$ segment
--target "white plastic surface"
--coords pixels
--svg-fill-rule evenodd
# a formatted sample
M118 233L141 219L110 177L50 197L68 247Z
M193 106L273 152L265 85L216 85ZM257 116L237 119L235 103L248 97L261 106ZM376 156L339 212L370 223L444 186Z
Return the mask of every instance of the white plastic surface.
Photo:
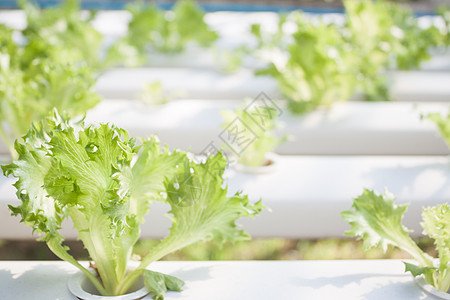
M450 300L450 294L446 292L441 291L437 289L426 281L423 275L420 276L416 277L415 278L415 282L424 290L429 294L434 296L438 298L439 299Z
M185 281L182 293L168 292L164 299L205 300L242 300L305 299L312 300L335 299L357 300L364 299L372 300L387 299L413 299L430 300L437 299L423 291L413 280L410 274L404 273L404 264L399 260L362 260L358 261L251 261L157 262L150 265L150 269L176 276ZM25 300L44 299L74 300L66 286L67 278L76 272L76 268L66 262L12 261L5 261L0 264L0 299L18 299ZM147 295L146 300L151 298Z
M408 103L392 102L386 103L376 102L349 102L335 104L330 110L320 109L303 116L293 116L282 106L280 120L282 127L278 131L279 135L288 134L293 138L277 148L276 152L281 154L300 155L446 155L450 152L444 141L439 135L436 126L430 121L421 119L421 114L432 112L447 114L449 107L444 103ZM157 134L162 142L173 148L189 149L193 152L200 153L212 142L216 148L221 148L224 143L224 124L219 111L226 109L233 109L244 103L240 101L178 100L163 106L151 107L137 101L119 100L105 100L87 114L87 121L93 123L110 122L129 131L132 136L144 137ZM0 154L6 154L8 150L0 139ZM273 95L267 94L273 99Z
M144 84L157 81L161 83L166 91L184 91L187 98L210 99L239 99L263 92L280 95L276 81L272 78L267 76L255 76L252 69L240 69L236 72L231 74L224 74L211 69L173 67L175 68L117 68L106 71L97 82L96 89L103 97L111 99L130 98L136 98L138 94L142 92ZM448 102L450 98L450 72L418 71L391 71L387 74L390 87L390 91L394 100L408 102L416 101L431 102L435 101ZM352 98L359 99L361 95L356 95Z
M96 87L96 91L102 96L107 99L136 99L143 90L143 86L147 83L156 82L160 82L166 92L183 92L186 98L193 98L214 100L217 99L242 99L246 97L251 97L263 91L272 94L279 95L276 82L271 78L264 76L254 77L253 70L247 69L242 69L231 75L223 74L214 70L208 69L180 68L118 68L109 70L102 74L98 80Z
M444 103L423 103L419 104L394 102L385 103L361 102L348 102L335 104L330 110L321 109L304 116L293 116L282 106L280 120L282 127L278 131L279 135L288 134L293 138L277 148L276 152L281 154L300 155L446 155L450 152L443 139L439 136L436 126L430 121L421 119L421 115L429 112L448 113L448 105ZM218 101L198 100L183 100L175 101L163 106L151 107L137 101L119 100L105 100L87 114L87 123L110 122L129 131L132 136L142 137L157 134L162 142L173 148L189 149L193 152L200 153L212 142L216 148L222 147L224 143L220 136L224 137L224 129L220 111L226 109L234 109L244 102L225 100ZM0 154L7 154L7 148L0 139Z
M321 109L301 117L292 115L282 106L280 119L283 128L279 130L279 135L288 134L293 138L277 148L276 152L282 154L305 155L447 155L449 151L443 140L438 134L436 127L431 121L421 120L420 115L430 112L448 113L448 105L443 103L424 103L420 104L392 102L388 103L349 102L335 104L330 110ZM220 110L231 109L243 105L243 101L182 100L172 102L164 106L156 107L147 107L139 102L119 101L104 101L87 114L87 122L111 122L128 130L132 136L148 136L156 133L162 142L176 148L189 149L193 152L200 153L212 142L215 147L220 148L227 141L226 134L221 134L225 129ZM275 99L271 94L267 94L270 98ZM259 94L253 94L254 98Z
M439 135L436 126L430 121L421 119L421 114L432 112L447 114L449 108L447 103L355 102L337 103L329 110L321 109L304 116L292 116L283 106L280 118L282 126L278 131L280 135L288 134L293 138L276 149L279 154L302 155L446 155L450 152L444 141ZM187 149L200 154L212 141L216 148L221 148L224 142L219 136L225 130L220 111L226 109L233 109L244 104L240 101L178 100L163 106L155 107L146 106L139 101L117 100L105 100L87 114L87 121L93 123L110 122L129 131L132 136L142 137L157 134L163 143L175 148ZM6 154L8 150L0 139L0 154ZM267 94L273 99L273 95Z
M450 199L450 163L448 157L431 157L421 156L413 157L401 156L379 157L350 156L346 157L326 156L280 156L275 171L269 174L255 175L239 173L229 170L229 195L241 190L249 196L251 201L256 201L262 198L263 202L271 211L264 211L253 219L243 219L236 221L254 237L277 237L302 238L343 237L343 233L351 227L341 219L340 212L350 209L353 198L361 194L364 188L372 188L381 193L387 187L397 198L399 203L411 202L404 220L406 227L414 230L413 235L420 235L422 231L420 224L422 207L444 203ZM33 238L29 227L19 223L20 218L11 216L6 204L18 204L13 185L14 179L0 177L0 238L9 239L29 239ZM170 208L166 205L158 203L152 206L141 227L143 237L165 237L170 227L170 220L164 215ZM69 223L64 223L62 232L63 236L73 240L77 235Z

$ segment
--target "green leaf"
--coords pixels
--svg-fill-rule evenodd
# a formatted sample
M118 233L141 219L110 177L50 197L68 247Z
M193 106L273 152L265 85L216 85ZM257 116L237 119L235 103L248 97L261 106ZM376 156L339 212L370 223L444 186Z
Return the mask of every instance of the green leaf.
M403 215L407 209L407 205L394 205L395 197L387 191L383 195L377 194L373 191L365 189L363 194L353 200L352 210L345 211L341 213L343 219L349 222L352 228L344 234L351 236L358 236L364 240L364 248L367 249L378 246L385 252L388 245L394 246L406 251L410 254L419 262L420 266L433 266L431 258L421 250L409 236L409 231L402 224Z
M435 271L438 268L432 267L421 267L414 264L406 263L408 262L403 262L405 265L405 272L409 272L415 277L424 274L424 275L429 274Z
M165 283L164 274L147 270L146 270L144 274L145 278L144 279L145 285L148 291L150 291L153 295L152 299L159 300L163 300L165 294L167 290L166 284Z
M259 213L263 207L260 201L254 204L249 203L248 197L238 192L231 197L227 197L227 187L223 187L223 181L222 177L227 163L220 151L217 155L209 157L205 163L197 164L191 161L185 161L184 165L180 165L179 172L171 179L165 181L167 193L167 201L170 205L173 222L169 238L177 237L179 243L195 243L196 241L213 239L219 242L228 241L237 241L249 238L248 234L236 227L235 220L244 216L253 216Z
M135 214L139 223L143 223L143 217L147 212L150 204L154 201L165 201L165 191L164 180L173 176L177 171L177 166L182 164L187 158L186 153L176 150L172 152L166 147L162 150L158 139L155 136L143 141L139 156L135 164L130 168L123 168L123 172L118 175L123 177L121 180L121 188L129 189L131 194L130 201L130 211Z
M431 283L437 287L438 289L446 292L450 287L450 272L449 268L450 260L450 207L447 203L433 207L424 208L422 214L423 221L421 224L424 229L423 233L433 238L437 251L438 251L439 263L438 271L439 275L437 280L437 284Z
M424 117L430 120L434 123L435 123L438 129L439 133L444 139L448 147L450 147L450 113L449 113L445 116L440 115L442 114L436 113L431 113L427 115Z
M27 147L16 142L15 147L20 159L8 165L1 167L5 176L11 175L19 179L14 185L17 190L16 194L18 199L23 203L18 207L9 206L14 215L19 215L22 217L21 221L30 226L39 234L50 235L55 235L60 226L63 216L58 205L53 198L47 196L46 192L41 188L45 184L44 179L51 165L51 160L44 151L37 149L29 150Z
M163 300L165 295L166 291L176 291L181 292L184 284L183 281L173 276L149 270L145 270L144 275L144 282L146 287L153 295L153 299L158 300Z
M439 7L438 6L437 12L444 24L444 35L443 44L448 46L449 44L450 46L450 7L443 5Z
M140 267L143 268L169 253L201 240L214 240L219 243L226 241L232 242L249 239L249 235L235 225L235 220L243 217L256 215L264 208L260 200L252 205L247 197L238 192L232 196L227 196L227 188L224 184L223 175L227 163L220 151L217 155L209 157L205 162L198 164L192 161L188 160L178 166L176 175L164 180L167 194L167 201L171 208L170 212L172 221L172 226L170 230L170 234L143 259Z
M430 284L435 287L439 289L439 286L436 280L436 270L438 270L438 268L431 266L417 266L417 265L404 262L405 266L405 272L409 272L415 277L420 275L424 275L425 280ZM447 292L448 288L447 286L447 289L442 291Z
M183 287L185 283L182 280L170 275L165 275L165 282L167 289L167 290L181 292Z
M424 230L423 234L426 234L435 240L436 249L438 250L440 260L442 265L446 266L450 260L450 206L446 203L444 204L435 206L435 207L424 208L422 214L423 222L421 223Z

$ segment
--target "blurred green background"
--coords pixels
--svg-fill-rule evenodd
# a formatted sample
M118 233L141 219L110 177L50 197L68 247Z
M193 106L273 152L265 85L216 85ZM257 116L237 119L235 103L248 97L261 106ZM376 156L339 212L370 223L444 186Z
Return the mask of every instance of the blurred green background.
M255 239L234 244L225 244L222 248L210 242L198 243L166 256L161 260L279 260L312 260L335 259L393 259L410 258L407 254L397 249L389 248L385 254L379 249L374 249L364 252L362 242L351 239L336 239L300 240L277 238L273 239ZM24 241L10 241L0 240L0 260L59 260L48 248L45 243L30 240ZM83 247L82 243L77 241L69 241L65 243L71 248L71 252L77 259L88 260L87 252ZM140 240L134 250L136 255L144 255L159 240ZM432 239L420 238L415 239L423 250L436 257Z

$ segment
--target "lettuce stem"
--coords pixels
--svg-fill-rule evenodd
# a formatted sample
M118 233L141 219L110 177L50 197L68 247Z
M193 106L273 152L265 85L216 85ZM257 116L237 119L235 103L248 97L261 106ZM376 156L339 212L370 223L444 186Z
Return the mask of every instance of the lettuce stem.
M434 266L433 262L431 257L430 257L419 248L415 242L413 242L409 237L409 241L403 241L406 243L397 245L402 249L410 254L414 259L418 261L421 266L432 267Z
M88 270L81 265L75 258L68 253L66 248L61 245L61 240L57 238L50 238L47 242L49 249L57 256L61 259L70 263L82 271L94 285L97 289L100 294L105 295L106 291L102 285L97 277Z
M439 280L437 288L442 291L447 293L450 287L450 274L449 269L447 269L442 272L439 273Z
M170 235L163 240L156 246L152 250L148 255L143 258L140 265L133 272L129 273L119 285L117 291L121 294L126 293L133 283L141 276L142 276L144 271L149 264L160 259L169 253L173 252L186 246L197 241L193 239L188 242L183 241L187 239L182 239L177 235Z

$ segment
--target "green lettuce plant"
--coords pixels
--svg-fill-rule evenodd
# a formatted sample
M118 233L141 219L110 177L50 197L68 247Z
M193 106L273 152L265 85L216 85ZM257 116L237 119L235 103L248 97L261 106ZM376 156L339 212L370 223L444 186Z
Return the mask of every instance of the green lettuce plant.
M278 137L274 132L279 126L277 119L279 112L273 107L255 107L251 106L246 108L238 108L234 110L225 110L221 112L222 117L224 121L223 126L230 134L239 133L239 136L236 138L237 142L232 144L234 152L238 153L237 160L240 164L251 167L260 167L267 163L267 154L273 152L279 145L287 140L289 136ZM250 143L241 141L251 141Z
M24 135L34 121L38 121L46 116L55 108L73 116L84 114L87 110L93 107L100 101L100 97L92 90L97 78L92 69L84 63L74 58L77 54L66 48L52 47L41 40L36 40L24 46L19 46L14 43L11 37L12 31L1 25L0 33L0 138L8 145L12 158L17 157L13 145L15 140Z
M448 47L450 44L450 6L442 6L438 8L437 12L438 14L442 19L444 23L444 45L446 45Z
M93 68L99 69L103 68L103 63L100 58L103 36L94 28L90 22L95 16L95 12L89 11L84 19L81 14L79 0L64 0L60 6L45 9L41 9L27 0L20 0L19 3L25 13L27 21L27 26L22 32L28 43L36 41L43 43L51 47L67 48L72 50L72 56L77 55L79 59L86 63Z
M296 21L298 29L293 35L293 42L287 46L287 59L272 62L268 68L257 72L256 75L268 75L275 78L283 95L287 98L290 111L297 114L309 112L320 106L329 106L338 101L347 100L353 92L355 83L355 76L351 73L350 64L353 55L348 52L347 46L340 33L338 27L332 24L326 25L321 22L316 25L299 16Z
M445 116L443 116L439 113L432 113L422 116L422 118L425 118L431 121L436 125L439 132L439 133L445 141L448 147L450 148L450 112Z
M390 6L390 10L395 26L391 29L391 33L394 38L392 43L393 53L395 57L395 68L402 70L418 69L422 62L430 59L431 57L430 50L443 44L444 42L444 36L438 28L433 25L426 28L420 27L416 18L411 10L395 5Z
M262 30L261 24L255 23L250 26L250 32L255 38L257 42L256 48L259 49L269 47L274 47L279 48L287 45L285 43L287 36L284 31L284 27L289 18L297 17L298 12L294 12L290 14L278 14L278 20L277 27L275 32L270 33L266 31Z
M381 247L385 252L388 246L392 246L397 247L409 253L417 264L405 263L405 271L410 273L415 276L423 275L428 283L440 290L446 292L450 289L450 283L450 207L447 203L431 207L423 208L422 215L423 220L421 224L424 230L423 233L433 239L437 250L439 263L437 265L433 263L432 257L422 251L410 237L408 229L402 225L402 219L404 214L407 209L408 204L398 205L395 204L395 197L387 191L383 194L377 194L373 191L365 189L363 194L353 200L352 210L342 212L343 219L349 222L352 227L345 235L356 236L364 240L364 245L365 249L369 249L373 247Z
M143 91L138 95L140 100L147 105L163 105L177 97L183 96L185 94L182 90L169 92L164 91L164 87L160 81L153 82L147 83L143 85Z
M132 66L142 64L147 62L148 50L152 49L158 52L169 53L179 53L185 50L189 44L196 44L202 47L207 47L213 44L218 37L217 33L209 28L209 27L204 21L204 11L194 2L189 0L177 1L172 11L167 11L159 10L155 5L145 6L141 4L133 4L126 7L132 16L128 28L127 35L123 38L117 41L109 50L108 56L111 61L123 62L126 65Z
M214 62L219 71L224 73L229 74L236 72L242 65L244 60L252 51L245 45L240 46L233 49L223 49L215 48L213 49L214 55Z
M209 157L202 163L195 163L186 152L176 150L171 152L167 147L161 147L156 137L138 140L130 137L126 131L109 124L87 126L81 121L74 123L55 112L51 117L32 126L21 142L16 141L15 148L19 155L18 159L2 168L5 176L13 176L18 179L15 185L21 205L9 207L13 214L21 216L21 221L32 228L48 246L55 255L79 268L94 285L101 295L123 295L137 279L143 277L146 286L155 299L163 299L166 290L180 290L184 282L171 276L147 270L147 266L169 253L201 240L214 240L218 242L244 240L250 238L248 234L236 227L235 220L241 217L257 215L262 208L261 200L252 205L246 196L239 192L229 195L227 187L224 183L223 174L227 164L221 153ZM169 213L172 224L170 234L144 256L136 269L128 272L127 267L132 255L133 247L140 237L140 226L154 201L166 202L171 208ZM80 264L69 252L69 248L63 244L65 238L59 233L65 218L69 218L93 261L98 277Z
M337 101L347 100L357 88L362 90L367 101L384 101L391 100L386 72L389 68L406 69L418 68L421 62L430 58L430 50L444 43L443 33L435 26L424 28L419 26L417 19L410 10L399 5L382 0L345 0L346 20L344 25L325 25L321 21L317 24L308 20L298 12L280 16L277 30L272 33L264 32L260 24L253 24L250 30L256 41L256 47L251 54L260 57L264 53L271 63L269 67L255 73L259 75L269 75L277 80L280 91L289 101L288 107L292 112L300 114L311 111L319 106L328 106ZM298 28L292 36L283 30L288 21L293 28Z
M366 96L366 100L379 101L383 100L385 101L390 100L389 90L386 77L382 72L387 68L389 61L389 54L392 49L391 42L393 38L389 30L395 25L389 13L390 8L389 4L383 1L344 1L347 20L346 28L348 31L346 34L351 50L355 56L355 74L359 81L361 87Z
M347 22L343 30L343 36L347 39L350 51L353 52L354 60L353 64L355 77L359 80L359 84L366 96L366 100L373 101L385 101L390 100L389 89L385 72L388 68L409 69L419 67L421 62L430 58L429 50L442 43L442 33L434 26L427 28L421 28L412 12L403 6L382 0L373 1L369 0L346 0L344 3L346 11Z

